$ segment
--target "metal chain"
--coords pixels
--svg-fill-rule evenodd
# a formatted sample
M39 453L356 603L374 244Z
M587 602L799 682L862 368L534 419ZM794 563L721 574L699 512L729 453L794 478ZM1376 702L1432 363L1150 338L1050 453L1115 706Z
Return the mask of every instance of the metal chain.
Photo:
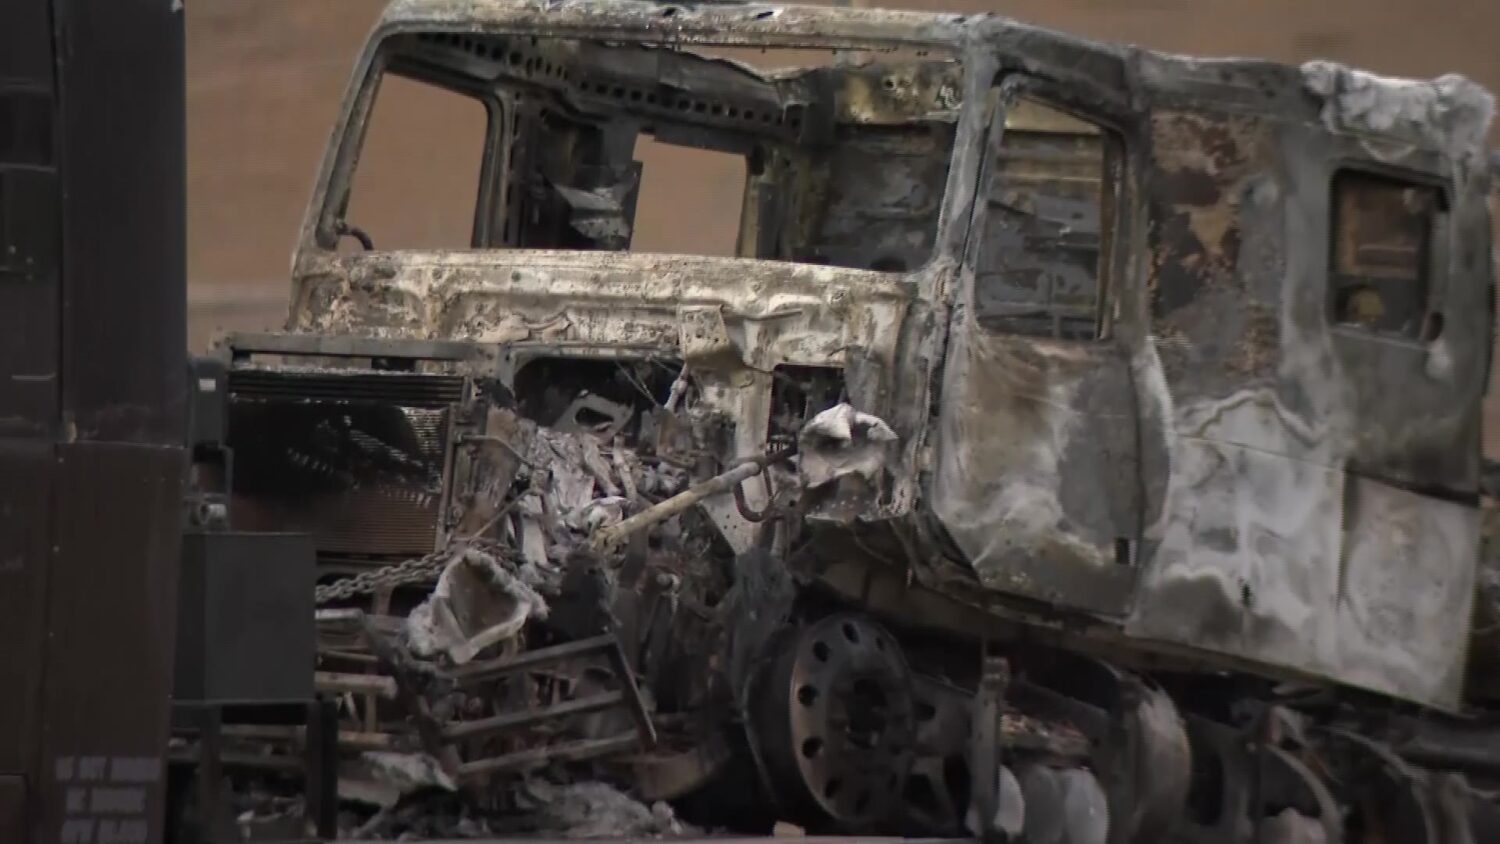
M450 556L448 551L430 553L424 557L409 559L400 563L362 572L315 588L314 595L316 605L321 605L334 600L345 599L358 595L374 593L382 589L413 583L426 583L434 581L439 577Z

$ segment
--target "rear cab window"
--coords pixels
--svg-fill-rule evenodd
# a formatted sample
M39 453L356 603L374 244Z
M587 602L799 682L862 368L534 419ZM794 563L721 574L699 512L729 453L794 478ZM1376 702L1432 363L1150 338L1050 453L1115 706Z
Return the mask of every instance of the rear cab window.
M1329 276L1331 320L1336 324L1391 337L1431 341L1441 332L1442 318L1432 304L1438 281L1439 247L1446 228L1447 212L1445 196L1437 186L1397 177L1346 169L1335 173L1332 185L1332 235Z

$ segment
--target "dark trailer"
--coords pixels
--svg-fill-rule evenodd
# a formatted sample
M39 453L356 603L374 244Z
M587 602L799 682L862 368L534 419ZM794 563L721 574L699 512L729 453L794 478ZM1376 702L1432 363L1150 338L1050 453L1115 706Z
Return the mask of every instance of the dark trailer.
M181 0L5 0L0 3L0 842L159 842L166 776L162 756L168 725L183 453L185 315L183 14Z

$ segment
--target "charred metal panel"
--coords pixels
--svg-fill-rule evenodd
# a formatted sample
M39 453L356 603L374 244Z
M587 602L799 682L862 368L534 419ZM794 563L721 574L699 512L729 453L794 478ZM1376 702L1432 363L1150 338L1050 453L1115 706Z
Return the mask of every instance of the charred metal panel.
M1424 689L1436 701L1457 701L1462 693L1474 588L1474 567L1478 552L1479 526L1476 511L1470 506L1428 498L1372 480L1346 475L1343 514L1344 525L1334 600L1337 614L1335 650L1339 677L1350 684L1377 689Z
M1130 599L1140 519L1137 419L1128 354L1121 340L1103 334L1117 225L1116 198L1120 179L1109 139L1098 127L1025 99L1008 102L994 130L974 228L973 268L967 270L951 330L938 425L939 451L930 505L983 584L990 589L1108 615L1123 615Z
M1230 385L1271 382L1276 372L1281 336L1277 311L1280 303L1285 232L1275 172L1270 124L1255 118L1163 110L1152 115L1153 169L1145 183L1150 219L1148 230L1152 331L1169 385L1178 398L1219 391Z
M181 443L186 391L182 373L186 344L185 249L185 115L182 5L156 0L73 0L54 4L66 61L59 62L59 141L66 200L64 207L63 411L78 439ZM130 353L130 365L119 365L122 351Z
M1342 338L1330 305L1331 197L1337 153L1324 135L1270 119L1183 109L1157 112L1152 118L1153 168L1147 180L1153 336L1137 365L1143 405L1154 405L1167 427L1144 432L1166 451L1168 469L1158 517L1147 523L1148 564L1127 633L1220 651L1436 705L1455 705L1461 690L1461 641L1472 589L1476 514L1472 509L1358 477L1360 442L1416 430L1411 398L1377 367L1410 353L1375 337L1357 352ZM1475 409L1478 393L1433 398L1432 414L1460 421ZM1464 464L1461 421L1440 450ZM1410 457L1417 440L1404 435L1397 450ZM1442 542L1416 542L1429 531L1445 534Z
M1084 348L1060 342L987 335L969 323L956 321L946 369L939 431L940 455L933 488L933 508L985 587L1109 615L1123 613L1135 575L1127 555L1137 535L1131 498L1116 493L1135 490L1134 417L1127 365L1112 348ZM1111 512L1115 504L1124 504L1123 512Z
M93 841L111 840L103 829L116 830L113 840L159 840L161 808L167 782L163 755L167 737L176 613L176 572L181 535L176 515L181 499L184 468L182 449L128 444L81 443L58 446L54 547L48 573L47 636L43 649L47 668L41 695L38 823L33 841L73 840L63 830L93 829Z
M1154 549L1129 631L1317 671L1333 667L1343 454L1349 426L1320 341L1325 335L1318 237L1288 238L1300 226L1326 232L1291 195L1293 188L1281 177L1273 125L1255 118L1176 111L1153 115L1154 168L1147 181L1154 341L1142 369L1161 368L1160 381L1142 397L1161 406L1166 429L1148 435L1164 437L1169 469L1161 512L1147 533Z
M389 253L368 257L334 258L295 280L291 322L296 331L412 339L435 336L489 343L592 344L631 348L675 349L678 344L678 304L723 311L736 355L749 365L766 371L785 363L816 365L840 358L847 347L876 347L901 325L900 317L913 294L908 287L881 274L792 264L758 264L741 260L632 254L519 252ZM744 273L752 265L758 272L757 284L746 283ZM774 286L778 294L773 298L761 294Z
M654 5L639 6L632 0L570 0L558 3L485 0L397 0L385 12L383 25L393 30L408 28L425 29L435 24L461 25L471 30L566 27L584 36L629 37L671 43L683 38L712 38L727 44L744 43L759 45L779 39L791 44L804 43L811 37L819 42L915 47L962 42L969 19L962 15L845 7L779 6L751 4L727 6L709 4L673 7L670 16Z

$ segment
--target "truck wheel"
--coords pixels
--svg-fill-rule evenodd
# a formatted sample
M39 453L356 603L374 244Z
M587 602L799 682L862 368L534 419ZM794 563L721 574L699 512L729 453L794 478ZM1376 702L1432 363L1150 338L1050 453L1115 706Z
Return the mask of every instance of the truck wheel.
M756 685L752 715L760 757L779 802L809 829L868 830L897 817L913 754L915 735L915 708L911 674L897 641L875 622L856 614L838 614L821 619L786 638Z

